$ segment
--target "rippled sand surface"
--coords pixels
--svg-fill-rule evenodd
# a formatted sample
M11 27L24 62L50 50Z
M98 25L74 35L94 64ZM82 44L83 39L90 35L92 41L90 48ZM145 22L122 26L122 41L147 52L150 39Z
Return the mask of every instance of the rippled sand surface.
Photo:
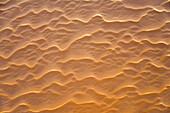
M0 0L0 112L3 113L170 113L170 0Z

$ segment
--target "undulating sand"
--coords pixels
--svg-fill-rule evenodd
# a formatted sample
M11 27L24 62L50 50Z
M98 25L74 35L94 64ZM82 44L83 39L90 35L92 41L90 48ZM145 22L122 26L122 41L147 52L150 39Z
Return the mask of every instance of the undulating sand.
M0 0L0 113L170 113L170 0Z

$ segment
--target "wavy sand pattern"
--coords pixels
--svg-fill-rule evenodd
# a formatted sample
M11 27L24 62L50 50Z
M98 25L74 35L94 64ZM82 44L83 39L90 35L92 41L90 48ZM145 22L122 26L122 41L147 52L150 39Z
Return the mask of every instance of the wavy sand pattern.
M3 113L170 113L170 0L0 0L0 112Z

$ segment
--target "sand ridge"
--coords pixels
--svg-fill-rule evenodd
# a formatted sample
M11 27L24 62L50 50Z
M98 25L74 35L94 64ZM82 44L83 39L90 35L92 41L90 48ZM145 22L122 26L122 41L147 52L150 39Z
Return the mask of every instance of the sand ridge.
M170 0L1 0L0 3L0 112L5 113L169 113L170 111L170 20Z

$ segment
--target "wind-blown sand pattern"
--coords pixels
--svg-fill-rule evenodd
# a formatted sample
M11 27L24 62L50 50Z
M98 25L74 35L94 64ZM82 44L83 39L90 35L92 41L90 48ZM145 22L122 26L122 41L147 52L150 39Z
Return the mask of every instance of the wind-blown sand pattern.
M170 0L0 0L0 112L3 113L170 113Z

